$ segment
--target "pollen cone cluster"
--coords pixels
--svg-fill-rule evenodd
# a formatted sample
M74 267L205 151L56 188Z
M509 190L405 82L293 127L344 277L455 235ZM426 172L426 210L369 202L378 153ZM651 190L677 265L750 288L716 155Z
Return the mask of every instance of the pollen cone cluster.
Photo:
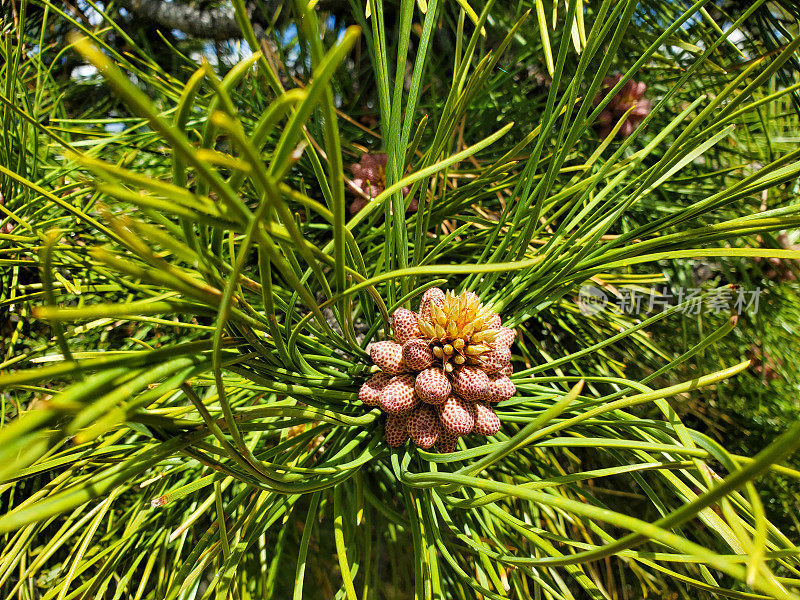
M471 291L457 295L433 287L423 294L418 313L401 307L391 316L394 339L375 343L370 348L371 359L380 369L360 388L359 397L366 405L379 406L386 414L385 437L390 446L400 446L410 438L419 446L426 449L435 445L440 452L454 452L459 437L473 433L485 436L496 434L501 424L491 405L511 397L517 391L511 381L510 346L516 337L513 330L502 326L501 319Z
M357 196L349 206L349 211L352 216L358 213L370 200L375 198L384 191L386 184L386 174L387 158L386 154L363 154L359 162L352 164L350 168L354 178L349 184L351 189ZM418 207L417 199L412 199L406 212L415 212ZM401 189L404 198L408 195L410 188L406 186Z
M630 136L633 132L650 112L652 107L651 101L643 97L647 87L645 83L629 80L621 88L605 108L598 116L594 126L599 128L601 137L608 136L616 123L626 114L629 109L633 108L619 130L619 135L624 138ZM604 79L602 88L593 101L596 107L608 94L613 87L618 84L623 75L618 74Z

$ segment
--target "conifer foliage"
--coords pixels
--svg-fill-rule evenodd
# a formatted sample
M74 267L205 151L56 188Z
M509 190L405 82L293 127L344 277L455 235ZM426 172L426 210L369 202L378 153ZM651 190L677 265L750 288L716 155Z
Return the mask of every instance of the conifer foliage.
M800 596L797 532L776 526L776 506L762 501L760 477L800 478L784 461L800 446L800 421L790 423L749 457L734 453L686 410L748 371L750 315L735 302L734 290L751 291L756 282L736 277L686 293L675 274L700 261L740 265L800 259L798 248L760 243L800 225L797 14L791 2L585 0L337 2L197 2L191 7L217 15L237 40L191 38L135 11L143 3L11 1L0 45L0 598L160 600L231 598L419 599L794 598ZM628 300L667 286L675 293L658 309Z

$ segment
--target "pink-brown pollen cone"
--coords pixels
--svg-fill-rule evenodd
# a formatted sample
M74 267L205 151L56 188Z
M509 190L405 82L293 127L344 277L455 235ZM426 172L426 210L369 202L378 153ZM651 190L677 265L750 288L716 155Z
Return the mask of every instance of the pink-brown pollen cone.
M380 370L361 386L359 397L366 406L379 408L389 416L385 426L386 442L393 447L402 446L409 438L418 446L427 450L435 445L438 452L453 452L459 437L474 434L485 436L496 434L501 427L500 419L493 407L511 397L517 390L512 382L511 347L515 339L515 330L503 326L501 317L473 292L456 293L431 287L424 293L417 312L399 307L392 316L392 332L395 339L376 342L370 347L371 359ZM408 425L404 433L401 423ZM362 166L357 171L365 173Z
M650 112L652 107L651 101L643 97L647 87L645 83L628 80L611 99L598 116L594 124L602 138L607 137L618 122L629 109L633 109L619 128L619 133L623 138L630 136L633 132ZM613 76L605 78L601 89L594 100L594 106L599 105L606 97L610 91L622 78L621 73Z

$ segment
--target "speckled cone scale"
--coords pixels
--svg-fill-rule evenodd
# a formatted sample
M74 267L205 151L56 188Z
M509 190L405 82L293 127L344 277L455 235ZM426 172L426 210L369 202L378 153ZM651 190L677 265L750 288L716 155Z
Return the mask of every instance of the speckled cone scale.
M440 429L438 417L435 409L431 406L426 404L422 404L413 411L408 421L408 432L411 438L417 446L427 449L433 446L438 437Z
M474 403L476 411L475 423L473 432L477 434L487 436L492 435L498 432L501 426L500 420L492 408L486 404L481 402Z
M460 435L443 427L442 426L436 444L436 449L441 453L448 453L456 451L458 442Z
M511 355L509 347L504 346L496 347L490 352L481 356L479 360L483 371L484 371L488 374L492 374L501 370L505 367L510 364Z
M450 396L452 389L449 379L441 368L433 366L420 372L417 376L415 382L415 390L422 401L434 405L442 404Z
M403 344L412 339L421 337L421 333L418 324L418 315L412 311L404 308L399 308L392 314L392 327L396 339L398 343Z
M393 377L380 393L379 402L382 409L389 414L396 414L405 413L411 410L419 401L414 388L415 380L414 376L409 374L405 374Z
M516 334L514 330L507 327L500 327L494 341L495 346L501 346L510 347L514 341Z
M362 385L359 391L359 399L365 404L372 406L379 406L379 401L380 393L391 380L392 375L384 372L379 372L372 375L372 377Z
M439 288L430 288L423 294L420 305L419 317L425 320L430 320L431 316L431 311L430 308L432 303L440 308L444 306L445 292Z
M427 341L422 339L415 338L409 340L404 343L402 352L405 363L411 371L421 371L433 365L436 359Z
M379 367L381 371L394 375L407 371L408 369L403 359L402 345L392 341L380 341L373 344L370 348L370 356L374 364Z
M470 401L476 401L482 399L487 393L490 382L487 373L483 370L476 366L465 365L456 371L452 378L452 384L454 392L464 399Z
M475 410L472 404L456 396L452 395L439 407L439 416L441 423L445 429L456 433L460 435L467 435L472 431L475 424Z
M404 414L402 415L388 415L384 427L385 438L388 444L392 447L397 447L402 445L410 438L407 426L410 414Z
M511 398L516 391L515 385L508 376L498 374L490 376L490 386L485 400L492 403L496 403Z

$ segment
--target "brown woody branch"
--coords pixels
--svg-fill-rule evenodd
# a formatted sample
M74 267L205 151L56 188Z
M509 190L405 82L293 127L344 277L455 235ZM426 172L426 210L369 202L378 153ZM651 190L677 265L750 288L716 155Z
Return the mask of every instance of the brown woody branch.
M146 19L165 29L176 29L193 38L205 38L221 41L233 38L241 38L242 34L233 8L227 5L209 9L201 9L179 1L167 2L163 0L119 0L119 5L139 18ZM317 4L318 9L340 12L348 9L347 0L320 0ZM247 6L248 16L251 20L256 36L261 37L267 23L258 21L254 3L248 1ZM283 5L283 10L291 9L292 3L285 0L267 0L266 4L274 13Z
M235 38L241 38L242 34L233 8L225 6L203 10L180 2L165 2L161 0L119 0L119 5L138 17L150 20L162 28L178 30L191 37L212 39L220 41ZM248 7L248 13L252 13L252 8Z

